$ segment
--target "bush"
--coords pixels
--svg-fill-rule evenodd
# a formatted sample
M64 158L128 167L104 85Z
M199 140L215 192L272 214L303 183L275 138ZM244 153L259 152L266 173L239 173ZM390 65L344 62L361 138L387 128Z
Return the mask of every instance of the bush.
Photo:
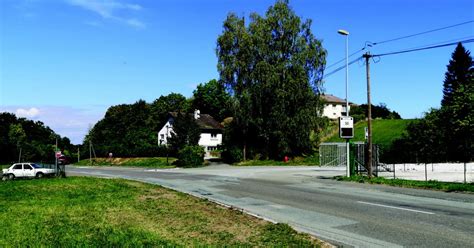
M178 157L177 166L184 167L197 167L202 165L204 161L204 157L205 153L204 148L200 146L185 146L185 147L178 151Z
M241 162L243 159L243 155L242 150L234 146L233 147L229 147L225 149L226 150L222 152L222 157L223 161L230 164L235 163Z

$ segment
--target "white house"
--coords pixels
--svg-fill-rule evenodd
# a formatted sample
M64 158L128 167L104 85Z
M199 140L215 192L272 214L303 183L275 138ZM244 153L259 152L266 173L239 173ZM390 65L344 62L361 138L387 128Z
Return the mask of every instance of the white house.
M340 117L345 115L346 111L346 106L345 108L346 103L345 100L329 94L325 95L321 95L321 96L324 101L324 105L323 116L325 116L329 118L330 119L337 119ZM351 103L349 104L349 110L350 108Z
M207 114L200 114L200 110L195 110L193 117L201 130L200 139L198 143L200 146L204 147L206 153L205 156L206 159L213 158L211 151L215 151L222 143L222 136L223 126L218 122L211 116ZM177 116L177 112L170 112L167 121L158 133L158 145L166 145L168 142L168 138L171 137L171 132L173 132L173 125L174 121Z

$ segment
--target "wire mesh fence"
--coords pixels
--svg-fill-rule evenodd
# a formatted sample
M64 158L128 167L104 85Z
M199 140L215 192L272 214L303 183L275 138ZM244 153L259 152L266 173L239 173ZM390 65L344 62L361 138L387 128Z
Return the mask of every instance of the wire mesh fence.
M468 163L437 163L415 164L408 163L404 164L379 164L379 171L378 175L386 178L407 179L412 180L427 181L432 180L448 182L455 182L474 183L474 162Z
M323 166L341 166L345 165L347 160L346 157L346 148L345 143L322 143L319 148L320 160L320 165Z

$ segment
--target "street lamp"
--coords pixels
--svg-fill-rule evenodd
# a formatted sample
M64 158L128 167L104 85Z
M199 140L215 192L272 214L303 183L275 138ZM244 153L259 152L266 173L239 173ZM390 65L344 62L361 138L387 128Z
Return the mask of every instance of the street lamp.
M349 111L348 92L348 42L349 32L345 30L341 29L337 31L339 32L338 33L346 37L346 75L345 79L346 89L346 117L349 117ZM349 139L346 139L346 176L350 177L350 170L349 165L350 167L349 144Z
M167 155L166 162L168 166L169 164L169 160L168 162L169 154L169 143L168 145L169 138L168 140L169 136L169 125L166 125L166 145Z

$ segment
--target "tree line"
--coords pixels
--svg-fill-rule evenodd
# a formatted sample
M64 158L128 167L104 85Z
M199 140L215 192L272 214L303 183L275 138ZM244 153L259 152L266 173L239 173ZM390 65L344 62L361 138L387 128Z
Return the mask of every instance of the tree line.
M14 114L3 112L0 116L0 163L11 163L20 161L24 162L29 161L48 163L54 163L55 159L55 150L56 138L58 142L58 147L66 156L73 156L78 155L76 151L77 147L71 144L70 140L66 137L62 137L46 126L40 121L34 121L23 118L17 118Z

